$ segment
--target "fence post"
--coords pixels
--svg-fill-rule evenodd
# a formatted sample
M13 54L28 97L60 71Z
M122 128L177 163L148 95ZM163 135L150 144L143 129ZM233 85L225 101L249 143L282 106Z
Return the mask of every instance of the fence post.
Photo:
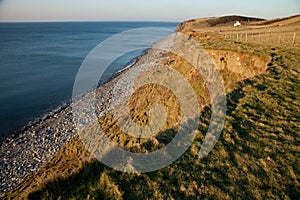
M292 44L293 46L295 43L296 32L294 32Z

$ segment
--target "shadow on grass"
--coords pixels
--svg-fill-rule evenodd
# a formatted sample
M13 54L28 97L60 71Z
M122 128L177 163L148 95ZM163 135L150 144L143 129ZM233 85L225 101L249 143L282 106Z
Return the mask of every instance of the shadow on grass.
M119 190L125 195L121 198L128 199L153 198L154 193L168 194L177 198L188 198L186 193L177 189L181 186L180 180L185 178L181 176L187 176L187 173L197 173L199 166L194 165L193 162L198 159L198 155L193 155L188 151L179 159L170 166L158 171L140 175L123 173L112 170L96 160L90 163L85 163L83 168L78 171L77 173L67 177L59 177L42 185L40 189L29 194L28 199L56 199L60 198L64 199L73 198L86 198L89 196L105 199L116 198L111 196L111 191L99 187L99 181L102 173L110 174L109 175L113 182L117 185ZM244 97L243 91L240 89L236 89L227 97L230 101L229 108L234 110L234 106L239 100L239 99ZM171 129L160 133L157 138L160 143L166 143L170 142L170 136L174 137L174 133L178 131ZM205 124L209 123L211 115L210 106L206 106L201 114L201 121ZM199 127L201 138L198 142L202 143L208 126L204 127ZM226 172L221 169L215 169L222 179L227 179ZM147 150L151 150L151 144L148 142L140 145L147 145ZM160 183L160 187L154 187L151 185L155 182ZM249 84L246 80L243 84ZM211 184L218 184L212 181ZM196 120L191 120L193 124ZM184 125L189 127L188 123ZM205 174L204 178L209 175ZM222 188L221 185L218 187Z
M86 199L90 198L99 199L165 199L169 198L178 199L197 199L201 198L216 199L232 198L251 199L297 197L300 192L290 175L282 176L283 172L288 174L291 166L294 166L294 160L288 160L283 164L279 164L289 151L277 153L283 141L277 140L278 145L271 148L268 144L273 142L273 138L268 136L268 131L264 132L268 143L259 140L262 136L256 125L252 121L258 121L261 114L267 108L261 108L260 104L256 104L255 94L246 93L244 88L249 86L262 93L268 94L268 84L260 83L266 76L261 75L251 79L247 79L238 83L238 88L227 95L227 124L220 139L212 152L202 160L198 160L198 154L210 121L211 112L209 105L201 112L199 131L191 148L172 164L161 170L144 174L128 174L112 170L95 160L89 163L85 163L84 167L75 174L64 178L59 177L42 185L39 189L29 194L28 199ZM169 142L169 135L174 136L175 130L170 129L160 134L159 143ZM280 77L281 73L270 64L270 76L274 82ZM254 100L250 106L248 102L241 104L246 111L241 111L237 109L242 99L248 96ZM146 143L147 151L152 149L151 143ZM258 110L253 113L247 111L247 109ZM225 139L228 135L231 140ZM276 179L282 182L277 184ZM268 147L270 152L264 150ZM196 147L197 151L192 151Z

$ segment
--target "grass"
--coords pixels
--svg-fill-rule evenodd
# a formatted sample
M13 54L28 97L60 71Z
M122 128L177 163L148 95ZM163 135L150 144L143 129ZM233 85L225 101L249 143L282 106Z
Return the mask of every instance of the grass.
M300 54L299 48L275 47L255 44L239 43L217 37L196 36L194 36L206 49L215 50L223 50L260 56L265 60L269 61L266 73L256 75L236 81L238 75L228 71L221 71L223 77L231 87L227 87L227 99L228 103L225 127L214 149L206 158L199 160L198 154L209 124L210 114L210 108L208 104L201 112L201 118L194 142L187 152L172 164L161 170L144 174L129 174L115 171L105 166L89 156L77 137L62 148L56 157L36 174L26 178L17 188L7 193L4 199L12 197L35 199L200 199L297 199L300 195L299 170L300 156L300 68L299 64ZM165 88L152 85L146 88L140 88L131 99L131 117L142 125L147 124L149 104L159 102L170 107L166 131L155 136L159 143L155 146L155 142L147 140L139 141L126 135L117 129L111 115L101 119L99 123L105 128L112 141L117 141L123 147L135 152L145 152L154 150L166 144L176 129L176 122L179 120L175 97ZM196 82L202 83L200 77L192 76L192 68L173 54L166 62L186 76L199 96L199 102L208 103L208 98L205 88L200 88ZM44 178L56 167L51 178ZM75 162L70 162L76 157L81 158ZM73 168L77 169L67 173L69 168ZM162 98L167 91L168 98Z
M201 19L189 22L186 28L183 32L192 35L209 35L213 34L221 37L224 39L233 41L237 42L246 43L258 44L266 46L289 47L300 47L300 31L299 27L300 23L300 15L290 17L281 19L269 20L262 20L249 19L244 17L236 16L232 16L222 17L214 19ZM233 27L233 24L237 21L241 21L242 26L238 27Z

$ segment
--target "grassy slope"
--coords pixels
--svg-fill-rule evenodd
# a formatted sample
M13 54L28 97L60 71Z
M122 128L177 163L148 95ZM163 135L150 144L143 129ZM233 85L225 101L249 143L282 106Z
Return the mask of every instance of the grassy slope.
M299 108L300 102L300 53L299 48L286 48L238 43L221 39L213 36L209 37L195 34L194 38L198 40L207 49L220 49L255 54L269 60L267 74L262 74L236 82L235 76L226 70L221 73L226 81L232 83L228 95L228 108L225 127L219 140L213 151L203 160L198 160L198 152L203 141L205 132L209 123L210 111L208 106L204 109L195 141L189 150L179 159L170 166L155 172L138 175L131 175L112 170L91 158L82 145L77 137L64 147L52 161L46 165L38 172L26 178L23 183L7 194L6 198L15 197L28 197L34 199L82 199L86 198L121 199L189 199L205 198L210 199L263 199L267 198L278 199L296 199L300 194L299 174L300 150L299 144L300 134ZM157 147L148 141L144 141L137 151L150 150ZM179 61L172 67L180 69L184 65L183 61ZM205 100L207 93L199 91L199 95ZM115 130L111 124L109 130L116 135ZM160 139L162 143L169 140ZM167 130L166 134L171 134Z
M180 23L177 28L177 31L179 31L191 29L195 29L212 27L218 26L217 27L227 26L231 26L237 21L239 21L243 23L257 22L261 22L260 23L267 21L266 20L258 18L245 17L241 16L236 16L234 15L232 16L214 17L210 18L206 18L194 19Z

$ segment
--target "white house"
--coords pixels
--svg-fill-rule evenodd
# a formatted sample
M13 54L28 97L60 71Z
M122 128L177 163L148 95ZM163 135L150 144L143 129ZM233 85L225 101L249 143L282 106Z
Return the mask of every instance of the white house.
M241 26L241 23L239 21L235 21L237 22L233 25L236 27L237 27Z

